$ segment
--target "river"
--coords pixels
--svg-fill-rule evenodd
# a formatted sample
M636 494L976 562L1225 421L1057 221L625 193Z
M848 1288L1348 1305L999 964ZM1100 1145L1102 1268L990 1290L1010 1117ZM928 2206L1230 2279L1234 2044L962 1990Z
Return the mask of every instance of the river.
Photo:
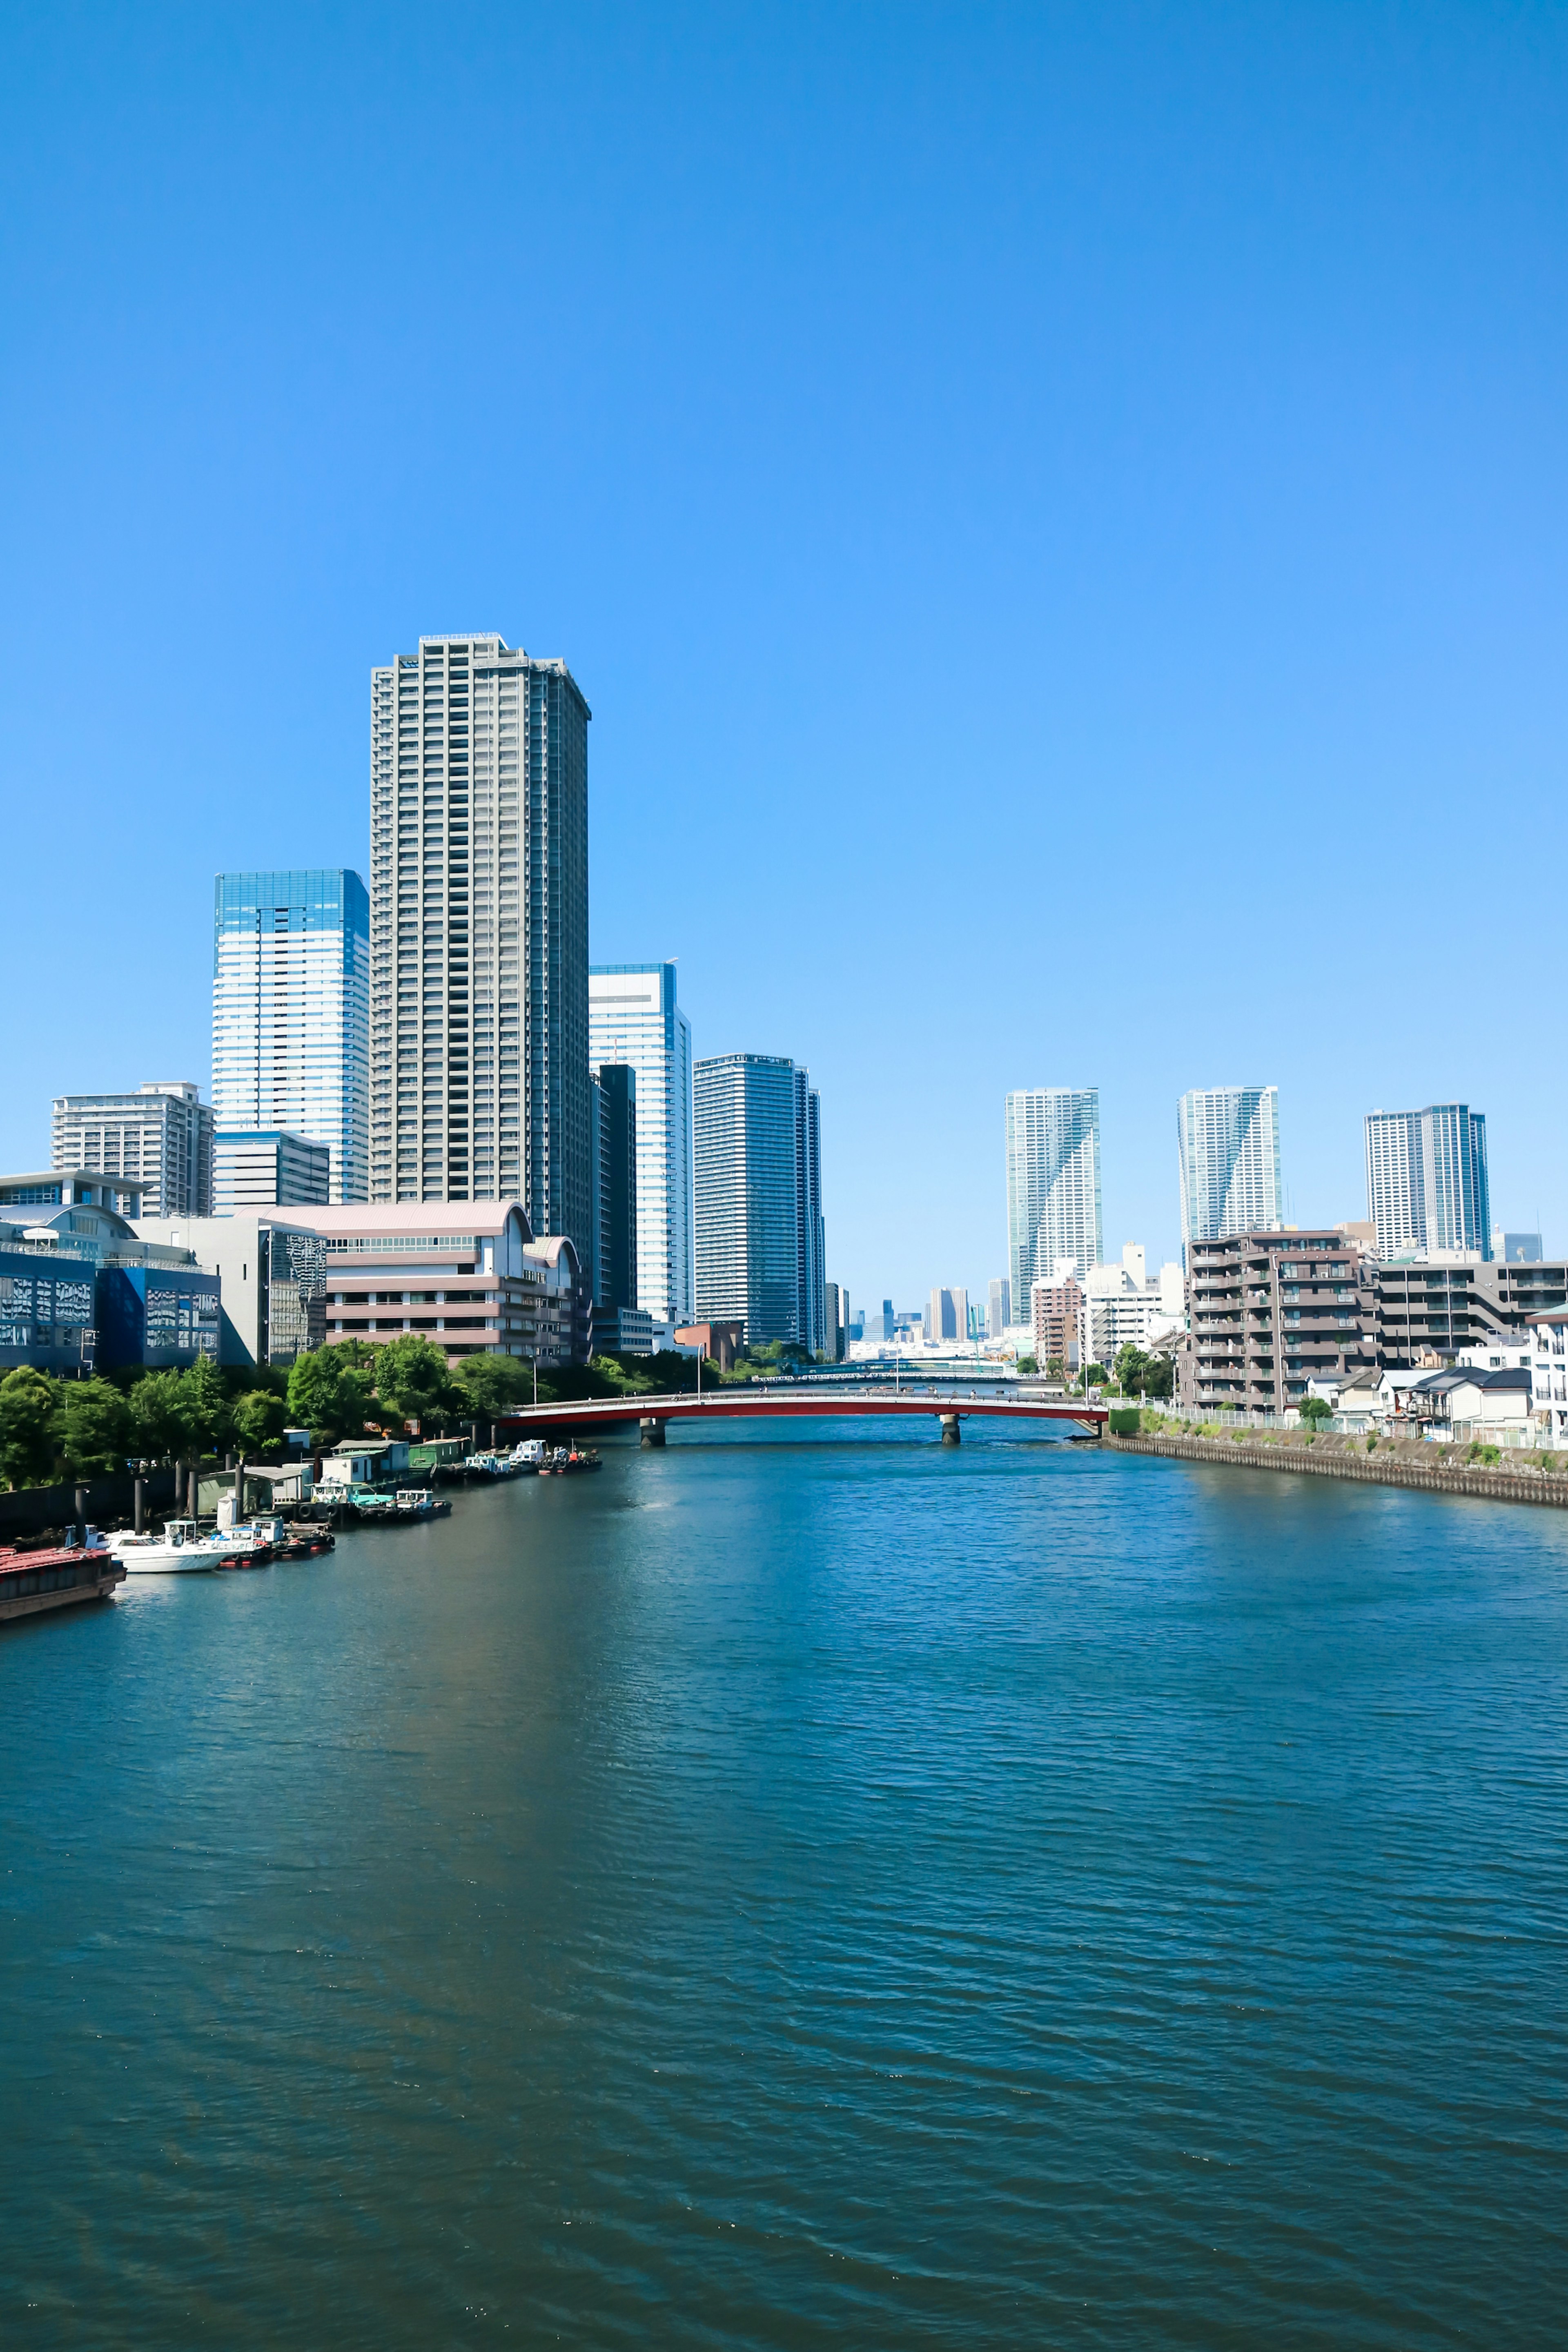
M923 1429L831 1423L607 1449L602 1474L462 1494L444 1523L346 1535L330 1558L247 1575L137 1581L118 1602L8 1628L0 1642L5 1812L3 2135L6 2168L0 2331L8 2347L862 2347L1560 2346L1565 2338L1568 1515L1111 1455L1013 1432L945 1451Z

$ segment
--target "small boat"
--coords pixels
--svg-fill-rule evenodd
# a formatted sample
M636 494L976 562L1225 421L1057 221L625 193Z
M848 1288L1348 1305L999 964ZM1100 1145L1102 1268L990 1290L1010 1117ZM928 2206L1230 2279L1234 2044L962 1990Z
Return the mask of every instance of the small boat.
M542 1439L521 1440L513 1449L509 1458L514 1468L521 1473L539 1472L550 1449Z
M127 1573L96 1529L89 1527L84 1544L22 1549L0 1548L0 1622L107 1596Z
M465 1457L463 1467L469 1475L486 1477L503 1477L514 1475L519 1467L510 1454L481 1450Z
M361 1489L353 1493L349 1499L357 1516L363 1519L374 1520L389 1518L395 1514L397 1499L395 1493L370 1489Z
M575 1449L557 1446L540 1465L540 1475L561 1475L597 1470L603 1467L597 1450L590 1448Z
M274 1559L301 1559L333 1548L335 1539L328 1528L301 1523L292 1527L279 1516L255 1519L251 1524L266 1541Z
M207 1572L223 1568L266 1565L271 1554L248 1526L228 1530L203 1530L194 1519L170 1519L159 1534L120 1533L107 1538L110 1551L130 1575Z
M437 1497L430 1489L399 1489L395 1498L396 1508L393 1516L401 1524L450 1513L450 1500Z

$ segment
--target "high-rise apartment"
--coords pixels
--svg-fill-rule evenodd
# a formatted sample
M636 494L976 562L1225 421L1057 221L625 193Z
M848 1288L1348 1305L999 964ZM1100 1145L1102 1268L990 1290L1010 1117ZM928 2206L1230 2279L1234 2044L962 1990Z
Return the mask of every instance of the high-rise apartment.
M214 1173L214 1113L193 1082L151 1082L132 1092L69 1095L53 1100L50 1160L54 1168L79 1170L129 1180L139 1185L148 1216L206 1216L212 1213Z
M786 1339L816 1352L825 1346L826 1310L818 1100L806 1073L784 1057L734 1053L694 1065L695 1273L698 1318L743 1321L747 1344Z
M1184 1257L1193 1242L1280 1229L1283 1221L1278 1097L1275 1087L1237 1087L1188 1090L1177 1105Z
M594 1307L611 1318L637 1307L637 1126L636 1072L627 1065L606 1063L590 1076L594 1183L594 1256L589 1274Z
M1453 1250L1476 1254L1489 1262L1493 1252L1484 1116L1461 1104L1447 1104L1403 1113L1374 1112L1365 1118L1365 1139L1369 1215L1375 1229L1379 1255L1385 1257L1410 1251Z
M220 873L216 880L213 1025L213 1093L216 1127L226 1135L297 1135L330 1153L329 1197L333 1203L363 1202L368 1185L369 898L361 876L345 868ZM313 1192L278 1197L314 1199Z
M493 635L421 637L417 651L372 673L371 1081L371 1200L520 1200L534 1234L569 1235L580 1264L591 1254L587 923L587 705L563 660L533 658Z
M1010 1296L1019 1306L1029 1299L1034 1281L1054 1279L1061 1261L1069 1260L1079 1277L1100 1260L1101 1245L1099 1088L1044 1088L1016 1090L1006 1096L1006 1148Z
M673 962L593 966L589 975L589 1054L592 1067L622 1063L635 1070L637 1118L637 1296L634 1303L659 1320L687 1322L694 1312L692 1223L691 1055L689 1023L677 1002L677 968Z
M1011 1319L1011 1281L1009 1276L991 1279L988 1286L987 1335L993 1340L1000 1340Z
M214 1212L220 1217L268 1207L330 1205L332 1164L329 1146L285 1130L219 1129L215 1138Z

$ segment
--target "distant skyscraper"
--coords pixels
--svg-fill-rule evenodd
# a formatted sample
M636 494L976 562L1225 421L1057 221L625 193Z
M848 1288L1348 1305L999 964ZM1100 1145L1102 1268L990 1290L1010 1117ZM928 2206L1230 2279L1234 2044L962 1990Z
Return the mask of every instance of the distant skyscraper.
M368 1183L369 1096L369 898L360 876L345 868L220 873L216 881L213 1026L213 1094L216 1128L226 1134L299 1136L329 1150L331 1202L363 1202ZM315 1200L315 1190L279 1198Z
M591 1253L587 929L587 705L563 661L533 659L492 635L421 637L417 653L372 672L372 841L371 1196L374 1201L520 1200L536 1234L568 1234L582 1264Z
M625 1064L605 1063L591 1077L595 1203L594 1254L590 1268L594 1306L610 1317L638 1307L636 1072Z
M1492 1257L1485 1118L1462 1104L1447 1104L1404 1113L1375 1112L1365 1118L1368 1204L1380 1257L1430 1248L1476 1253L1484 1262Z
M1193 1241L1220 1239L1238 1233L1279 1230L1283 1220L1277 1087L1239 1087L1191 1089L1179 1099L1178 1126L1184 1252Z
M1011 1319L1011 1277L992 1278L988 1287L987 1334L991 1339L999 1339Z
M140 1183L147 1217L207 1216L212 1213L214 1172L214 1114L193 1082L151 1082L131 1092L71 1095L54 1099L52 1116L51 1166L119 1177Z
M1068 1259L1080 1277L1100 1259L1101 1242L1099 1089L1016 1089L1006 1096L1006 1143L1010 1296L1014 1302L1028 1301L1035 1279L1053 1280L1062 1261Z
M637 1297L632 1302L659 1319L685 1323L694 1313L692 1232L691 1055L689 1023L677 1003L677 968L673 962L592 966L589 978L589 1055L593 1068L608 1062L629 1065L636 1073L637 1123Z
M694 1112L696 1312L699 1318L743 1320L747 1343L790 1339L816 1353L825 1345L826 1302L824 1279L818 1100L806 1073L784 1057L735 1054L696 1062L693 1074Z

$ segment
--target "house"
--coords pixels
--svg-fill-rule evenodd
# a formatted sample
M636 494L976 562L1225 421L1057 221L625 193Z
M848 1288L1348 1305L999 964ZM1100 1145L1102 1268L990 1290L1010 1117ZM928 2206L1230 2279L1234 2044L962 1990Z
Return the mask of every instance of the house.
M405 1472L409 1466L410 1444L404 1440L360 1440L342 1441L321 1458L320 1486L372 1485Z

